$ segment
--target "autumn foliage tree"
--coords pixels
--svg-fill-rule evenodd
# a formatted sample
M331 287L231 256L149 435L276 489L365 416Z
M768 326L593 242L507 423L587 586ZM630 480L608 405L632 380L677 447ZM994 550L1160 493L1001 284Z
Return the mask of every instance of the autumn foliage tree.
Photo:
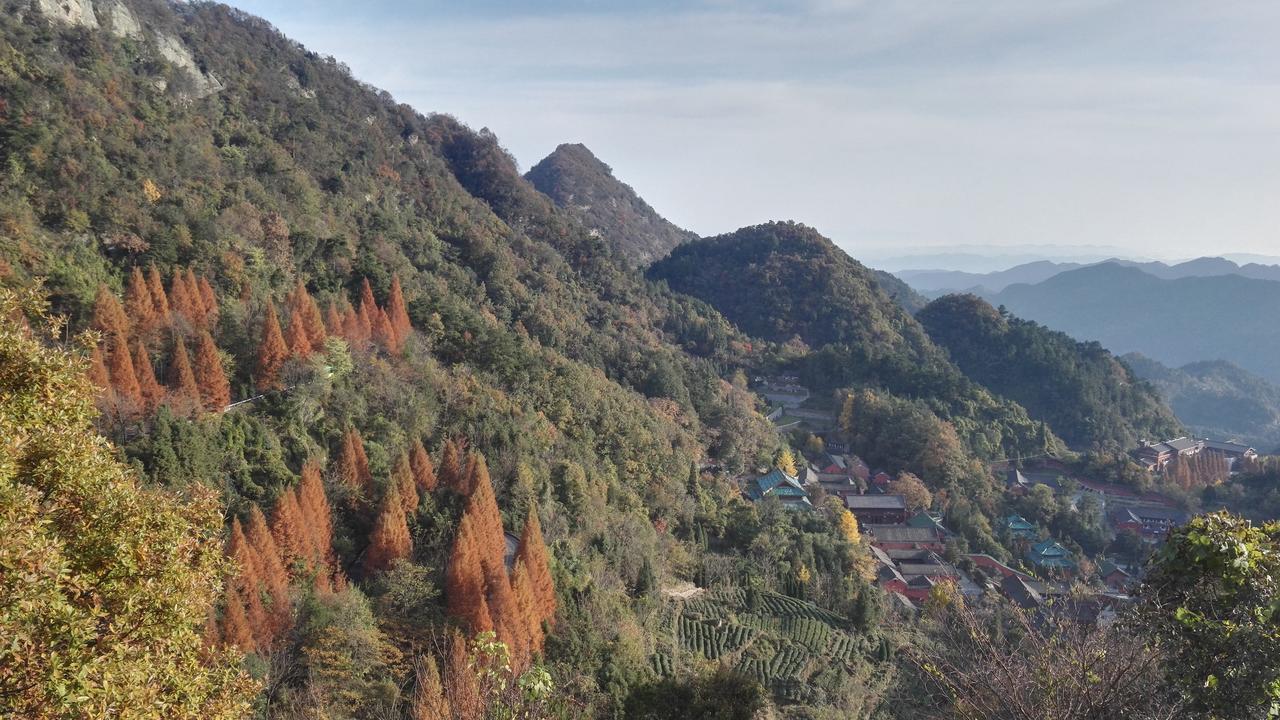
M409 458L415 484L420 495L430 494L438 487L438 479L432 461L421 440L415 439L410 449Z
M338 477L348 488L357 493L369 494L373 489L373 479L362 437L356 428L352 427L344 435L339 450L337 462L338 468Z
M554 624L557 602L554 583L550 570L547 551L543 537L536 507L530 509L518 547L516 557L527 569L533 596L537 603L540 619L550 624Z
M230 385L213 339L208 330L200 330L197 342L194 376L204 408L211 412L218 412L230 404Z
M386 494L370 535L370 542L365 554L364 565L367 572L376 572L390 569L398 561L408 557L412 551L412 539L408 528L403 504L396 488L392 486Z
M168 403L175 413L188 416L196 413L201 406L200 388L196 382L185 343L180 336L175 342L170 362Z
M255 381L259 390L275 390L281 387L280 372L289 355L289 350L281 329L274 305L268 300L266 307L257 357L255 377Z
M95 392L87 380L85 360L46 340L59 334L36 299L0 288L0 318L26 317L30 323L0 322L0 568L0 717L38 719L125 716L139 720L228 720L246 717L255 689L230 652L203 650L199 632L222 588L225 564L219 540L223 526L216 498L195 482L187 498L144 486L93 428Z

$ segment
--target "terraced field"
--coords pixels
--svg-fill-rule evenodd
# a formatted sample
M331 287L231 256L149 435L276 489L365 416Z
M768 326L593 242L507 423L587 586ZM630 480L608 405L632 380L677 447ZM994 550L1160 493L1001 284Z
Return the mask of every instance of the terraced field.
M727 662L772 690L777 700L795 703L808 702L823 694L823 689L814 685L820 671L852 666L876 650L868 639L849 630L845 619L801 600L770 592L747 593L740 590L708 592L687 600L673 600L665 609L660 636L665 639L651 661L654 672L669 676L699 658Z

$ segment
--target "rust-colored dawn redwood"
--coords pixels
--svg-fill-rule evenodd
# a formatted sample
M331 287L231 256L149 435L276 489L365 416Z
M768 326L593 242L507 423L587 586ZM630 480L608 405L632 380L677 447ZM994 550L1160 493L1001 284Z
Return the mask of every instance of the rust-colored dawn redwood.
M290 319L291 324L299 324L301 330L305 332L310 345L315 350L322 348L327 335L326 328L319 309L316 303L306 289L305 285L300 280L290 295L288 300Z
M409 335L412 329L405 302L400 281L398 274L393 274L385 310L396 337L397 345L402 345Z
M409 455L402 452L396 462L392 472L392 483L399 494L404 512L409 515L417 510L420 500Z
M165 389L156 378L149 354L144 344L140 341L136 341L134 345L133 362L142 400L142 406L145 412L152 413L164 401L166 393Z
M310 355L315 350L307 333L296 314L292 319L285 333L285 338L290 354L295 357L304 358Z
M129 336L131 325L120 302L106 285L99 285L95 299L92 320L92 328L97 331L105 338L113 342L114 337L118 335L125 338Z
M420 439L415 439L411 447L409 457L415 483L420 496L434 492L438 483L436 472L429 455Z
M194 372L195 379L204 408L211 412L219 412L230 404L230 386L214 341L208 330L200 330L197 341Z
M456 492L461 492L466 485L465 470L461 451L457 443L451 439L447 439L444 443L440 456L441 460L437 473L440 485Z
M110 383L109 374L106 365L104 356L100 344L94 346L90 358L90 364L88 372L88 377L91 383L100 390L105 392L110 389Z
M195 415L201 407L200 391L193 372L185 343L180 336L175 342L170 362L168 403L175 413L182 415Z
M132 270L126 289L125 298L125 309L128 316L132 321L136 329L145 332L149 332L161 324L163 320L159 316L145 278L140 268L135 266Z
M447 613L459 621L472 634L494 629L485 597L485 577L473 522L469 515L464 514L460 523L446 571L445 588Z
M272 519L271 530L282 561L291 573L300 565L304 568L310 555L310 543L295 492L291 489L282 494L275 506Z
M412 551L412 541L401 499L396 489L392 487L385 496L379 513L370 536L370 542L364 557L364 566L367 572L376 572L388 570L398 561L409 557Z
M108 358L108 372L112 388L118 398L127 403L134 409L142 406L142 395L125 336L117 331L112 337L109 346L110 350Z
M244 607L238 592L231 585L227 586L225 597L223 620L223 641L226 645L235 647L245 653L252 652L255 648L254 638L247 620Z
M268 299L266 306L256 364L255 382L259 390L274 390L281 388L280 372L290 353L284 338L274 306Z
M164 288L161 276L159 271L154 264L149 267L147 275L147 283L158 318L166 322L170 313L170 306L168 296Z
M544 542L536 507L531 507L520 541L517 552L517 561L523 563L527 570L534 597L537 602L540 619L553 625L557 604L554 582L550 572L547 549Z

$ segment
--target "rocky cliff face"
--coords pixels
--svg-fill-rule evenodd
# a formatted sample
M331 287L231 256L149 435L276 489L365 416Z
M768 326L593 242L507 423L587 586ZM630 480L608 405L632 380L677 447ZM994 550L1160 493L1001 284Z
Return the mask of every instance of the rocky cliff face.
M102 0L96 4L91 0L36 0L35 8L53 23L95 29L101 27L118 36L140 41L150 40L149 46L162 58L177 69L185 82L172 85L162 79L157 79L157 86L187 99L199 99L221 91L224 87L217 78L201 69L190 49L174 34L155 29L148 33L143 24L129 7L119 0Z

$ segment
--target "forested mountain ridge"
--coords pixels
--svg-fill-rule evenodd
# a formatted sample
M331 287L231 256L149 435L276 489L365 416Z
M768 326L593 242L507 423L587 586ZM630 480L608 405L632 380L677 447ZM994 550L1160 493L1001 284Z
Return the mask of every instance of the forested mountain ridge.
M931 337L968 376L997 394L1017 401L1035 418L1046 422L1071 446L1086 449L1128 450L1140 441L1181 435L1178 420L1152 388L1139 380L1126 366L1096 342L1077 342L1066 335L1000 312L974 295L948 295L932 302L916 316Z
M813 229L795 222L774 222L683 245L650 268L649 276L709 303L750 335L805 348L794 366L816 388L835 388L866 385L925 403L941 417L953 423L971 448L984 457L1043 448L1046 441L1040 429L1016 403L998 400L963 376L906 310L890 299L872 272Z
M592 232L599 234L617 255L632 265L645 266L669 253L671 249L684 242L697 238L696 234L678 227L661 216L628 185L615 178L611 168L600 160L583 144L565 144L559 146L526 173L525 178L563 209L579 218Z
M102 392L99 426L146 481L184 495L208 486L265 559L264 514L281 540L294 540L300 501L304 518L321 517L317 479L332 508L331 559L313 537L288 574L288 603L277 572L238 580L217 600L212 637L250 652L250 669L272 687L271 717L299 717L316 710L367 718L415 703L409 657L453 628L484 629L485 614L458 621L451 555L471 547L492 551L496 531L519 534L537 518L545 531L559 602L543 660L580 713L606 713L654 678L651 662L659 619L643 611L661 584L689 576L707 556L744 557L755 534L792 517L760 518L750 507L725 540L725 514L742 503L724 479L696 476L698 462L738 469L768 461L780 442L745 390L721 379L746 358L750 342L707 305L663 290L620 268L607 247L525 181L492 135L473 132L447 116L424 116L351 78L339 62L307 52L263 21L219 5L136 2L39 6L9 0L0 19L0 161L0 282L7 288L42 288L73 331L94 327L101 333L90 370ZM845 578L850 557L829 519L815 515L800 534L749 564L777 573L792 563ZM861 591L853 580L822 601L845 609ZM335 573L331 589L307 584L317 562ZM463 543L459 521L473 515L484 526ZM244 627L264 606L275 618L270 627ZM402 480L437 465L442 482ZM278 583L261 599L250 587L271 577ZM475 498L491 477L496 503ZM502 624L498 637L525 637ZM225 413L226 401L248 401Z
M1014 284L985 298L994 305L1004 306L1014 314L1068 334L1080 340L1095 340L1118 354L1138 352L1174 367L1197 361L1225 359L1273 382L1280 381L1280 331L1271 323L1259 320L1280 314L1280 282L1229 275L1161 279L1139 269L1106 263L1065 272L1033 285Z
M1187 364L1179 368L1171 368L1138 353L1131 353L1121 358L1137 375L1153 385L1167 401L1182 422L1197 435L1218 438L1236 438L1255 445L1259 452L1269 453L1280 446L1280 388L1228 361L1206 361Z

